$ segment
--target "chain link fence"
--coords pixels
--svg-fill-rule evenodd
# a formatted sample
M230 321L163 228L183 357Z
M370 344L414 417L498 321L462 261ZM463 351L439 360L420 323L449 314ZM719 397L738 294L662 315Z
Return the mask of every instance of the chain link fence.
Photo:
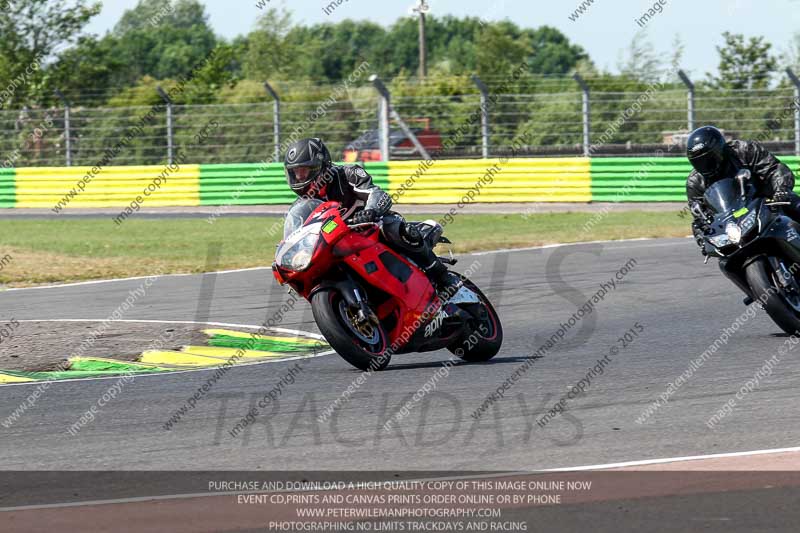
M400 126L408 126L428 152L442 158L469 158L512 154L517 156L646 155L682 142L691 127L713 123L731 137L759 140L777 154L797 153L800 128L797 91L789 83L769 90L722 90L703 88L688 90L684 82L650 83L587 78L584 87L571 78L527 78L510 85L505 78L486 79L484 95L469 78L428 79L423 83L396 80L389 84L391 109L403 120L380 113L382 95L366 82L346 89L316 86L313 99L298 99L288 83L276 86L276 95L283 95L277 106L267 92L256 101L198 105L172 105L164 101L152 106L95 106L87 105L36 107L0 111L0 162L5 167L46 166L95 166L105 158L107 165L163 165L178 151L192 164L249 163L275 159L293 139L309 136L323 137L337 160L419 159L420 153Z

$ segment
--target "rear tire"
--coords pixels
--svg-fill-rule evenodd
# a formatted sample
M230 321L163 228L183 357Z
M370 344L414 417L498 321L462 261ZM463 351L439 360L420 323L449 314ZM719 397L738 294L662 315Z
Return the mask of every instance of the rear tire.
M484 362L493 358L499 351L502 345L503 337L503 331L499 316L488 299L476 285L467 279L463 279L464 286L476 293L480 299L487 316L474 330L449 346L447 350L468 362Z
M371 370L376 371L383 370L390 363L391 355L384 355L388 347L388 336L381 325L370 325L372 333L368 339L364 332L358 332L355 326L347 316L346 305L342 296L338 291L331 289L318 291L312 298L311 303L313 315L316 323L326 340L335 351L350 364L359 369L365 371Z
M771 268L763 258L752 262L745 271L746 278L753 292L753 299L762 302L767 313L774 322L787 334L795 334L800 332L800 317L784 299L782 286L777 288L771 274Z

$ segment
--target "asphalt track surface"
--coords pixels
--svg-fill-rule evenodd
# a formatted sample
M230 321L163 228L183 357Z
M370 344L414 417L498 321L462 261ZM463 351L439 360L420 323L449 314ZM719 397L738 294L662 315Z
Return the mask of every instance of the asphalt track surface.
M800 415L797 384L800 350L782 356L772 372L712 430L705 424L788 340L762 311L746 322L677 392L641 425L635 421L646 408L745 311L738 290L722 277L713 261L706 266L689 238L572 245L461 256L457 270L479 262L472 279L493 299L506 329L502 352L489 364L458 364L436 382L435 390L410 406L410 413L387 433L382 425L451 358L448 352L396 356L387 370L370 376L330 420L320 422L317 417L361 375L334 354L300 361L303 371L266 414L236 438L227 434L255 401L275 385L295 361L233 368L190 413L168 431L162 426L174 411L206 381L212 370L137 378L74 438L66 430L112 384L110 380L54 382L33 407L9 429L0 429L0 470L170 470L527 471L796 446ZM163 276L124 318L145 320L206 321L258 325L271 315L286 295L274 282L268 268L211 275ZM140 281L126 280L51 288L13 290L0 293L3 315L20 319L105 319ZM611 292L509 390L477 421L469 415L589 298L633 258L637 262ZM568 401L566 412L541 428L534 421L571 389L614 345L620 348L602 374L593 378L585 393ZM9 412L25 399L35 385L0 386L0 404ZM316 332L307 304L289 314L280 327ZM638 323L644 331L625 349L617 340ZM797 502L796 491L781 498Z
M294 362L235 368L217 383L209 395L174 428L166 432L161 425L209 375L205 372L137 378L93 423L71 439L65 429L111 385L107 380L54 383L30 412L4 433L0 449L2 469L377 469L528 470L781 447L795 444L800 417L796 381L800 368L800 357L784 356L774 372L712 431L704 424L778 349L785 340L763 312L747 322L673 397L644 424L634 422L644 409L745 310L738 292L711 263L704 266L695 247L686 239L579 245L461 257L460 267L481 262L473 278L496 303L506 331L502 352L489 364L457 365L436 383L436 391L415 405L396 431L383 432L383 422L429 379L451 355L447 351L395 357L388 371L372 375L328 423L312 421L360 375L334 354L301 362L304 371L279 399L277 412L259 419L250 432L234 439L226 433L248 410L251 398L272 388ZM20 319L104 319L140 281L133 280L45 289L7 291L0 295L3 314ZM203 303L209 321L259 325L272 313L266 302L286 297L266 269L217 275L213 294L208 294L208 275ZM587 299L632 257L638 264L575 330L580 338L566 339L534 364L518 383L477 422L469 414ZM161 277L125 319L196 321L204 276ZM638 321L646 330L593 381L584 396L568 402L568 414L527 432L533 413L566 393ZM316 332L307 304L284 320L282 327ZM29 386L0 386L0 406L15 406L29 394Z

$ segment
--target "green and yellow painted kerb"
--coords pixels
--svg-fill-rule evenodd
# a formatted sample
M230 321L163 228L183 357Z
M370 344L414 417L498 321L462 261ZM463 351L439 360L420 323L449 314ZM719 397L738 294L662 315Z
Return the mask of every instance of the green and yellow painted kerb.
M377 184L395 196L398 204L456 204L481 181L480 194L473 197L475 202L660 202L685 200L685 180L691 168L684 157L571 157L567 158L535 158L438 160L429 165L419 161L394 161L387 163L364 163ZM144 200L144 207L171 206L289 204L297 198L286 186L283 167L281 163L255 164L181 165L180 170L167 176L167 184ZM0 169L0 207L38 207L53 208L91 168L87 167L42 167L34 168ZM105 167L65 208L100 207L125 207L164 170L164 166ZM792 155L779 158L797 172L800 159Z
M91 357L70 357L67 370L46 372L0 371L0 384L4 384L100 377L110 377L128 374L149 374L218 367L228 362L237 365L277 361L293 358L314 356L330 349L326 342L317 339L293 336L261 335L227 329L206 329L207 346L184 346L177 350L157 350L145 351L133 361L123 361L109 358Z

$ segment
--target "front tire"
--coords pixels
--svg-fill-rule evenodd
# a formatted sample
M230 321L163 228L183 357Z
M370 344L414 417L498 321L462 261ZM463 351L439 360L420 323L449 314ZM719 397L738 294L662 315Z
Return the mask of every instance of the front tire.
M370 324L359 327L354 321L341 294L333 288L317 292L312 298L311 303L313 315L316 323L326 340L335 351L350 364L363 371L376 371L383 370L390 363L391 355L386 353L388 346L388 337L384 329L381 325Z
M493 358L499 351L502 345L503 337L503 331L499 316L488 299L476 285L467 279L463 279L463 285L478 295L485 315L481 321L476 320L475 327L472 331L447 347L450 352L468 362L484 362Z
M797 313L787 302L783 293L784 289L774 280L772 269L762 257L748 265L745 271L746 278L753 292L753 299L762 302L767 313L774 322L787 334L795 334L800 332L800 318Z

